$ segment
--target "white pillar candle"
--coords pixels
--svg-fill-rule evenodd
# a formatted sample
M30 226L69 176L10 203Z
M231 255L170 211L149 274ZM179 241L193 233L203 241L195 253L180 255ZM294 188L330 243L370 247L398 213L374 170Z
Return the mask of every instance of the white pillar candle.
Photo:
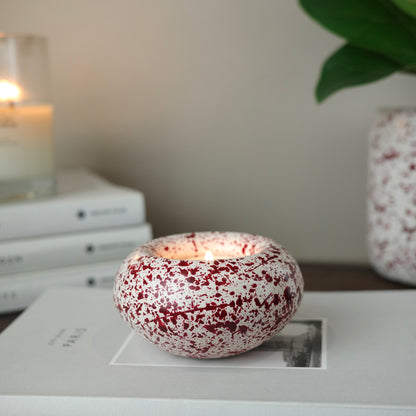
M0 201L31 198L53 194L55 188L52 122L53 114L53 109L50 103L47 63L47 44L45 38L31 35L0 34Z
M26 106L8 102L5 106L4 100L0 109L0 177L2 181L17 181L36 176L45 176L50 175L53 170L53 149L52 118L53 110L51 105L36 105Z

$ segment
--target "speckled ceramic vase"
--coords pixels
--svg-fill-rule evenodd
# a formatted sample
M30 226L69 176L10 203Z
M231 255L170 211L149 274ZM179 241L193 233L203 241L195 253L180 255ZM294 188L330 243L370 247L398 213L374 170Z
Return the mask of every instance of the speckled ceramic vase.
M198 358L218 358L239 354L256 347L282 329L295 313L300 303L303 291L303 279L296 261L283 247L269 239L249 234L217 232L205 232L161 237L141 246L127 257L119 269L114 288L114 301L122 317L141 335L164 350L177 355ZM214 260L204 260L204 254L208 251L212 252Z
M384 109L377 111L370 134L369 153L368 202L367 204L368 226L367 242L370 261L376 270L384 277L397 281L416 285L416 107L406 109Z

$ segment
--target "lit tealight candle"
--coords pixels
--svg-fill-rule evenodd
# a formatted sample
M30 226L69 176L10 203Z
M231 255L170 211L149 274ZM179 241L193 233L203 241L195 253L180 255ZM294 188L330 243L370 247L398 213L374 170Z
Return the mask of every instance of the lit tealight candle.
M4 81L0 81L0 100L4 102L8 102L11 103L17 99L19 97L20 93L20 88L16 85L7 81L3 80Z
M214 257L211 251L210 250L206 250L208 251L206 252L204 258L206 261L210 261L214 260Z
M202 254L195 256L186 256L182 259L185 260L199 260L210 261L214 260L214 257L211 251L209 250L207 250L204 255Z
M138 248L125 259L118 272L114 288L114 301L122 317L140 334L161 348L174 354L198 358L217 358L238 354L256 347L282 329L297 310L303 293L303 279L296 261L282 246L267 238L250 234L217 232L206 232L168 236L153 240Z

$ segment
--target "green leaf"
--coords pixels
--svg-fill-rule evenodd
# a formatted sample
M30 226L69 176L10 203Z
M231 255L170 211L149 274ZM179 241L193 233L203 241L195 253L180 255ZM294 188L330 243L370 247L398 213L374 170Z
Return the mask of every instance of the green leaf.
M309 15L329 30L347 39L351 44L383 55L404 65L416 65L416 29L415 20L402 11L387 0L299 0L300 4Z
M317 101L321 102L336 91L348 87L355 86L375 81L384 78L401 69L401 65L384 57L381 55L358 48L350 44L346 44L329 57L322 67L320 78L315 92Z
M416 17L416 0L392 0L393 3L403 11L411 16Z

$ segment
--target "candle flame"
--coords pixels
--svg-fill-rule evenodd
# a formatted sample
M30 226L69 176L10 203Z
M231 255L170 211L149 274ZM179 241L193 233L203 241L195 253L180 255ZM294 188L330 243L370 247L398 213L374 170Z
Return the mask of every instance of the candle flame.
M207 250L205 254L205 259L206 261L210 261L214 260L214 257L211 251L209 250Z
M19 97L20 93L20 90L18 86L14 84L7 81L0 81L0 100L5 101L11 101L15 100Z

